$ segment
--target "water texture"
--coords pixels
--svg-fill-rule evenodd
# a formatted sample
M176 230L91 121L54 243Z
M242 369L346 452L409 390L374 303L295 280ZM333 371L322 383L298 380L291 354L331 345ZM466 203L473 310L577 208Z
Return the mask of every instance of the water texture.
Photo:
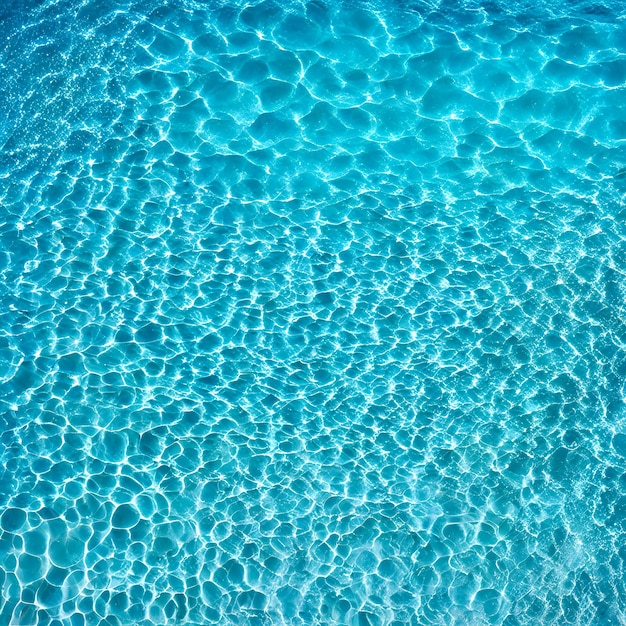
M255 625L626 625L626 307L626 14L622 4L462 3L379 4L130 0L43 0L5 4L0 11L0 585L0 623L14 626Z

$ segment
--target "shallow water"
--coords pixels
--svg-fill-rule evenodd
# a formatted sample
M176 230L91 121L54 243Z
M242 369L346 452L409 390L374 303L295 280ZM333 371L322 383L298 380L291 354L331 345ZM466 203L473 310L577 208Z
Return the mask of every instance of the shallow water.
M444 625L626 624L626 471L624 269L626 265L626 14L618 3L573 2L567 11L539 3L262 3L36 0L1 7L0 168L0 587L0 623L21 626L249 624Z

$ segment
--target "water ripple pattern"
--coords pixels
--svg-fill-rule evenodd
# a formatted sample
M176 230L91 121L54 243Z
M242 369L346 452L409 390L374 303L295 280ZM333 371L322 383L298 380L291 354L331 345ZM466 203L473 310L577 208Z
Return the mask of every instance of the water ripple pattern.
M620 3L485 2L407 3L150 0L9 0L0 10L0 623L12 626L333 625L357 626L626 624L626 246L626 11Z

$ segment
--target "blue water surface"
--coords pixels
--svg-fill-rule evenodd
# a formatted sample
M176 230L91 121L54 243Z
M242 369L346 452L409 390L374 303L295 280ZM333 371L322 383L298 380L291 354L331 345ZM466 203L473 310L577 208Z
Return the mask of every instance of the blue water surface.
M13 626L326 625L626 625L626 9L622 2L397 2L126 0L10 0L0 8L0 624Z

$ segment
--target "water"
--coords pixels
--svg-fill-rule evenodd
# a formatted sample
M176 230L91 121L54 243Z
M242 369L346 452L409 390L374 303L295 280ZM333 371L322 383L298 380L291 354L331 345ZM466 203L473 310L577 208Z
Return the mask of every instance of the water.
M2 6L0 129L0 464L0 623L17 626L150 625L224 625L625 624L626 456L624 274L626 263L626 14L621 4L468 3L233 3L184 0L39 0Z

